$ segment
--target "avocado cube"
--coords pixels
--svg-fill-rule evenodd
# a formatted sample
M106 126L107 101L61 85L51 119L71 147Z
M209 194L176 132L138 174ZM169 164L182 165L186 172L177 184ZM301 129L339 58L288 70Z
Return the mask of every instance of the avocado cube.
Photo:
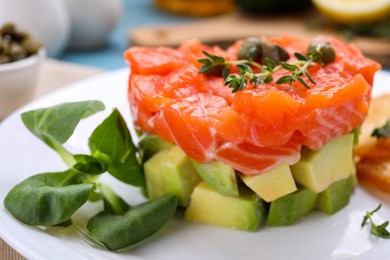
M139 147L142 152L142 157L143 161L144 161L148 160L151 156L160 151L166 149L171 149L174 144L165 141L161 139L156 135L146 135L145 137L141 139L139 143Z
M239 194L236 177L235 170L230 166L224 163L217 161L206 163L201 163L195 160L191 160L193 165L204 182L211 186L213 189L219 192L224 195L231 196L238 196Z
M291 171L295 181L305 187L309 188L318 193L324 191L328 186L334 182L348 177L355 172L355 166L353 162L353 150L354 134L349 134L331 141L325 145L319 150L314 151L304 147L302 148L301 157L299 162L291 166Z
M179 205L186 207L189 202L190 196L194 188L201 180L201 179L192 164L189 157L176 145L169 149L159 151L144 163L144 170L146 179L147 191L149 198L153 199L161 196L167 193L171 193L177 196Z
M240 176L244 183L251 189L261 197L264 201L269 202L279 198L293 192L297 190L297 188L293 178L288 164L284 163L268 171L261 174L255 176L243 175Z
M247 231L254 231L265 221L265 211L264 202L252 192L244 192L239 197L225 196L211 188L207 183L201 182L194 190L193 194L191 196L191 201L189 206L186 210L184 216L185 220L193 222L218 226Z
M316 206L317 202L318 194L309 189L300 187L296 192L286 195L278 199L271 202L268 214L267 225L272 226L283 226L292 224L313 210Z
M319 194L318 203L319 208L324 212L331 215L337 212L349 203L350 196L353 190L354 183L354 176L349 177L332 183L329 187Z

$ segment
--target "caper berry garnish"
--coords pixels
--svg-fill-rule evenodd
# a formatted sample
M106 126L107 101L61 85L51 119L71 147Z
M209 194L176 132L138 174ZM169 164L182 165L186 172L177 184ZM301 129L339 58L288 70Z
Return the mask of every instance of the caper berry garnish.
M237 54L237 58L240 60L248 59L249 60L259 60L262 54L261 43L260 39L255 37L251 37L246 39L245 39L239 50Z
M41 47L41 44L30 36L28 33L17 30L14 24L10 23L5 23L0 29L0 64L8 63L26 58L37 53Z
M321 55L320 59L323 64L328 64L334 61L336 56L335 51L331 45L330 42L320 41L312 41L308 47L308 52L315 50L319 52Z
M254 37L249 38L245 39L238 52L237 55L238 60L249 60L264 62L266 58L270 59L277 63L283 61L289 60L289 55L287 51L277 44L266 42L268 41L263 41L258 38Z
M11 42L9 54L12 59L13 60L15 61L20 60L26 57L27 55L26 51L22 46L18 44L13 42L12 44Z
M27 38L25 38L21 43L22 47L28 52L26 53L37 53L41 47L41 44L35 40L29 37Z
M287 51L283 49L280 45L263 41L261 44L262 51L262 55L261 60L263 64L266 58L267 58L274 61L274 62L278 63L282 61L285 61L289 59L289 55Z
M14 33L16 29L15 25L11 23L7 23L3 25L0 29L1 36L2 35L9 35Z
M308 47L308 51L304 54L297 52L293 53L296 59L288 63L289 56L288 52L279 45L258 39L248 38L241 46L241 58L250 57L250 54L246 53L254 46L261 51L261 63L258 61L246 59L232 60L228 60L223 57L219 56L203 51L206 58L198 60L202 65L198 73L214 73L216 68L219 68L221 72L219 75L225 80L224 84L232 89L232 94L249 86L253 86L255 88L261 84L273 82L273 76L277 71L284 70L289 73L282 76L274 82L277 84L292 84L298 81L304 88L311 89L312 84L317 84L310 74L309 68L316 63L323 66L327 63L332 62L335 58L334 50L329 42L312 42ZM230 75L229 65L235 65L238 71Z
M279 45L275 44L276 47L278 52L279 57L279 61L287 61L290 57L288 52L283 48Z

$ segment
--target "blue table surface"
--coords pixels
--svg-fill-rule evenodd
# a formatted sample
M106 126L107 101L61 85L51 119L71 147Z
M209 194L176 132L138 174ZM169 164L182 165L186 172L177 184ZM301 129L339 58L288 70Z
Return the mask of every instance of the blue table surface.
M78 51L73 51L67 50L57 59L61 60L86 65L100 68L108 70L114 70L128 66L123 59L123 52L131 45L128 32L133 28L144 26L155 25L174 24L192 22L203 18L196 18L177 15L165 12L160 10L155 7L152 0L122 0L123 8L121 17L118 23L109 36L106 45L98 49ZM390 72L390 67L385 67L384 70Z

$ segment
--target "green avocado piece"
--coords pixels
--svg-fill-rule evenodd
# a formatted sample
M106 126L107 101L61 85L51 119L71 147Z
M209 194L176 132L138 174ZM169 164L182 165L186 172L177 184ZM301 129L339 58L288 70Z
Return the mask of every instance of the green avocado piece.
M202 163L191 159L193 165L204 182L211 186L215 190L219 192L224 195L237 197L239 194L236 177L235 170L230 166L224 163L217 161L206 163Z
M314 151L304 147L302 149L300 161L290 167L295 181L305 187L309 188L318 193L322 192L331 184L336 181L346 178L355 173L355 166L353 160L353 152L354 134L348 134L331 141L325 145L319 150Z
M316 207L317 203L318 194L307 188L300 187L296 192L286 195L276 200L271 202L268 214L267 225L270 226L283 226L292 224L310 212Z
M185 207L188 205L191 193L196 185L202 180L193 166L189 157L176 145L175 145L169 149L162 150L153 155L151 158L144 163L144 170L146 179L147 191L149 198L153 199L161 196L167 193L172 193L178 197L178 204Z
M191 196L191 201L189 206L186 210L184 216L185 220L193 222L218 226L247 231L254 231L258 229L260 225L264 222L266 213L265 212L264 202L251 191L245 191L238 197L226 196L216 191L205 182L201 182L194 190L193 194Z
M288 164L284 163L268 171L258 175L253 176L245 175L240 175L241 178L246 185L256 193L264 200L268 202L272 201L284 196L297 190L297 188L293 178Z
M318 203L319 208L324 212L331 215L337 212L344 207L349 203L350 196L353 190L354 182L354 175L349 177L332 183L329 187L319 194Z
M149 159L153 155L161 150L168 149L170 149L174 144L165 141L161 139L156 135L152 134L154 135L147 135L141 139L139 143L139 147L142 152L142 157L143 161L145 161Z

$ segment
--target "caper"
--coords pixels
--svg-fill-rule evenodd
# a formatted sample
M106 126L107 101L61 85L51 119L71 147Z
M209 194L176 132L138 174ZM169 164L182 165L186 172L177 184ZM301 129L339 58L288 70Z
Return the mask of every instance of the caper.
M17 43L11 43L10 47L10 51L9 55L12 60L15 61L20 60L26 57L27 55L26 51L22 46Z
M262 51L263 49L262 58L262 62L264 62L265 58L271 59L271 60L275 61L277 60L279 56L277 48L273 45L265 42L263 43L262 44Z
M11 23L5 23L0 29L0 55L1 59L0 63L4 63L16 61L25 58L38 52L41 47L41 44L35 40L28 34L24 32L18 31L15 26Z
M23 48L24 48L29 55L37 53L40 48L41 48L41 44L30 37L29 37L25 39L24 39L21 44Z
M29 38L29 35L27 33L23 32L19 32L15 33L12 37L14 41L21 42L24 40Z
M246 60L244 59L253 60L259 60L262 54L261 46L261 42L259 38L254 37L250 37L250 38L245 39L239 50L237 54L237 58L240 60Z
M241 46L237 54L237 58L240 60L245 59L264 62L266 58L270 59L276 62L285 61L289 59L289 53L279 45L260 40L260 39L255 37L251 37L246 39Z
M279 61L287 61L290 57L288 52L283 48L279 45L276 44L276 46L279 56Z
M4 37L1 42L2 54L7 55L8 55L10 47L10 40L8 38Z
M1 34L1 35L5 35L9 34L7 35L13 34L16 30L15 25L11 23L7 23L3 25L0 30Z
M262 56L262 61L264 64L264 60L267 58L272 60L277 63L283 61L285 61L289 59L289 55L288 52L279 45L266 42L262 42L262 51L263 49Z
M325 64L325 65L330 63L334 61L336 56L335 51L331 45L330 42L318 41L312 41L309 46L308 48L308 52L315 50L319 52L321 55L321 62Z

